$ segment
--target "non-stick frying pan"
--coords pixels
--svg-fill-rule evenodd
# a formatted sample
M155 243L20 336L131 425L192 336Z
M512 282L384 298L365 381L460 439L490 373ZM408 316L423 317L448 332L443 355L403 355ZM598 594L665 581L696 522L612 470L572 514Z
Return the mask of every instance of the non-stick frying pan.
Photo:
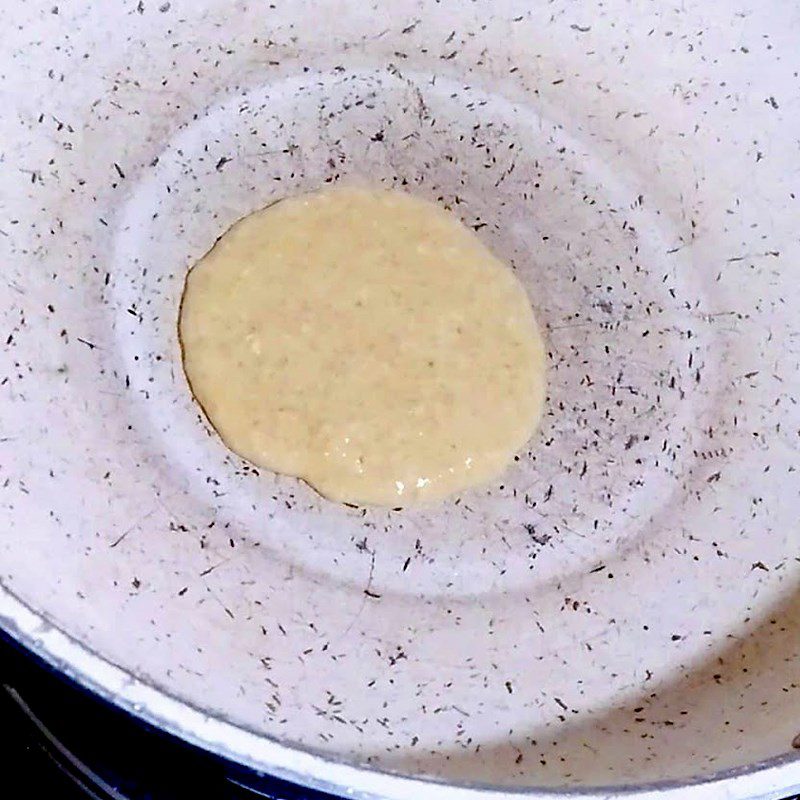
M777 796L800 784L800 407L800 245L800 14L792 2L431 2L121 0L115 3L12 0L0 9L0 249L2 253L0 397L0 612L4 629L67 673L124 708L211 750L290 779L357 797L404 798L614 797L749 798ZM549 395L544 425L499 481L433 507L397 511L348 507L323 500L302 482L255 469L226 450L192 399L181 366L176 314L186 271L236 219L280 197L347 180L393 187L448 205L517 271L547 334Z

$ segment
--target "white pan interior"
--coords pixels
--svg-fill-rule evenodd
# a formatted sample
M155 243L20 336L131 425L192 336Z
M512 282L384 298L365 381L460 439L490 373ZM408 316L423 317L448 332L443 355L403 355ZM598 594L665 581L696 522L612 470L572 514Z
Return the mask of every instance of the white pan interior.
M7 2L0 11L0 254L0 575L5 626L89 683L156 719L201 743L269 769L294 749L377 770L494 787L565 788L694 781L768 761L786 788L800 777L791 742L800 732L800 330L799 213L800 17L789 3L492 2L194 2L48 3ZM193 401L181 368L175 321L186 271L235 220L271 201L333 181L371 181L447 204L516 270L547 333L549 396L544 426L499 482L423 510L388 511L337 506L297 481L254 469L224 448ZM326 777L313 757L296 768L311 782ZM371 772L348 771L350 785L370 791Z

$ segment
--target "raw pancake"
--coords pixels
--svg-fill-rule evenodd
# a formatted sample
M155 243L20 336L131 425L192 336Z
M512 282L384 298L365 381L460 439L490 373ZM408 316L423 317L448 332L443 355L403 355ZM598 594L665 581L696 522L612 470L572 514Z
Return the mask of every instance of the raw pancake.
M251 215L234 225L188 274L179 322L185 370L193 391L215 429L231 449L257 465L304 479L327 498L354 503L396 506L437 499L496 477L531 434L541 417L544 395L544 348L527 295L511 269L498 260L454 215L439 206L402 193L341 187L284 200Z

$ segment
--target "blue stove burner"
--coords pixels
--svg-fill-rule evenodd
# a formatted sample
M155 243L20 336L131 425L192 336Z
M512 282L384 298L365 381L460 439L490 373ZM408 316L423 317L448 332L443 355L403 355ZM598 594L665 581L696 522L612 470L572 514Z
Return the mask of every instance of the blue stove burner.
M5 747L0 760L6 769L13 768L25 780L27 797L54 797L63 800L184 800L209 797L215 800L254 800L259 797L274 800L335 800L330 795L297 786L226 761L156 729L84 690L58 673L0 633L0 722L7 731L14 731L13 744Z

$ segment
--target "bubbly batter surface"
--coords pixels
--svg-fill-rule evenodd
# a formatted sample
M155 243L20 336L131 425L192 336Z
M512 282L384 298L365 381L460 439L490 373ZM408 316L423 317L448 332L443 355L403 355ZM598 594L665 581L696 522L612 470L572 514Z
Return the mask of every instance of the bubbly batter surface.
M304 479L327 498L354 503L396 506L440 498L494 478L530 436L542 414L544 395L544 348L527 295L511 269L497 259L453 214L434 204L401 193L337 187L280 201L236 223L187 275L179 323L185 370L193 391L217 432L231 449L257 465Z

